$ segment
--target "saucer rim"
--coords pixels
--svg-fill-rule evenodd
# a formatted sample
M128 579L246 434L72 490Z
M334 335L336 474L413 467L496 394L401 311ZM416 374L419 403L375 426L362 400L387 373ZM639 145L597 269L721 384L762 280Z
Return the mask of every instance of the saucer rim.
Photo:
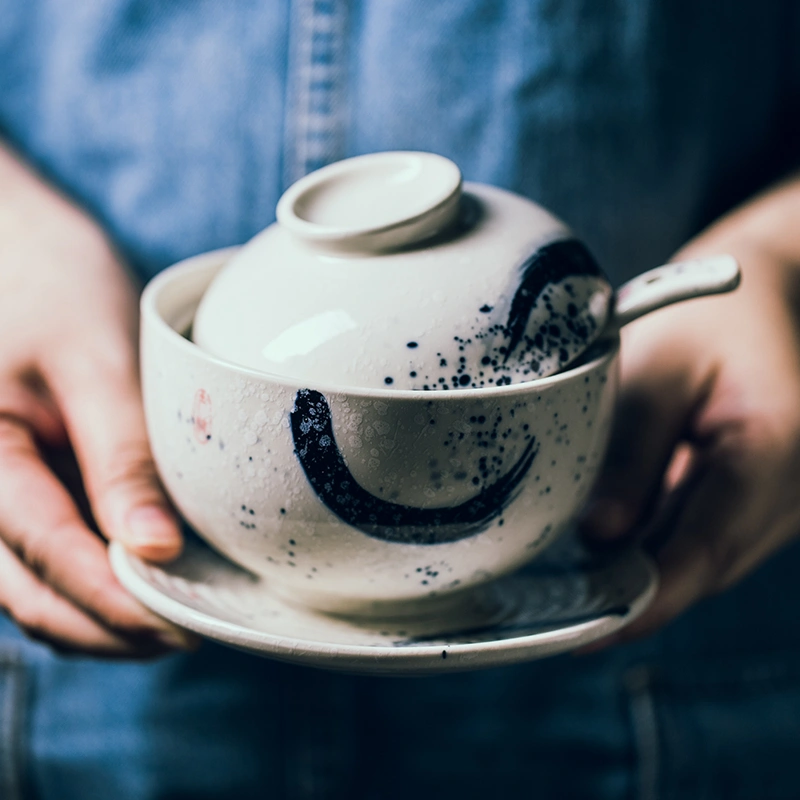
M112 569L120 583L150 610L170 621L216 642L257 655L281 661L345 672L379 675L396 674L427 674L463 671L513 664L559 654L594 642L623 628L643 613L654 597L658 586L658 573L654 561L639 548L626 551L622 557L636 560L645 580L645 589L631 601L626 614L606 614L595 619L526 635L481 642L442 644L415 644L406 646L347 644L297 638L255 630L244 625L227 621L191 607L171 597L138 573L134 561L145 567L145 562L130 553L117 541L109 544L109 557ZM270 595L270 600L298 612L278 596ZM168 571L168 565L146 564L147 568ZM325 615L315 614L323 624Z

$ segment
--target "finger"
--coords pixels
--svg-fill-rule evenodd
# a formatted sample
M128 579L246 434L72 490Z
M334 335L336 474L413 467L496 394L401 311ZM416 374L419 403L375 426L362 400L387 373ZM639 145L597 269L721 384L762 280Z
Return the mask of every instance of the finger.
M658 586L655 596L644 613L621 631L576 650L577 655L592 654L612 646L641 638L653 632L669 622L706 593L713 573L711 563L721 557L722 547L715 544L720 520L710 513L706 502L718 503L718 508L725 509L725 485L730 486L729 482L720 480L720 476L706 475L704 479L693 475L674 491L655 519L650 522L645 533L645 545L655 558L658 568Z
M179 524L162 490L148 445L134 351L121 333L115 346L109 338L101 351L73 348L52 365L51 382L80 465L95 518L104 534L123 543L129 550L148 560L163 561L174 559L181 551L182 541Z
M655 537L661 544L655 554L659 570L659 588L653 601L643 615L622 631L592 649L646 636L668 623L701 599L726 588L734 583L772 552L782 539L787 539L794 528L771 509L770 488L778 479L770 465L754 457L728 458L716 451L709 456L674 494L655 527Z
M7 545L34 574L63 597L104 627L119 634L133 636L150 636L172 646L191 646L194 640L186 633L148 611L120 586L110 568L104 543L86 527L71 497L40 460L30 433L18 425L0 419L0 532Z
M36 577L0 540L0 608L11 617L30 638L47 643L63 652L81 652L106 657L144 657L166 652L170 648L156 639L135 639L125 637L106 628L63 598Z
M677 512L672 532L663 538L665 544L656 552L661 582L656 596L648 611L625 632L629 638L648 634L667 623L702 598L730 586L774 549L776 529L772 526L769 512L763 508L761 484L754 475L744 473L735 465L717 462L690 480L686 498Z
M692 446L687 442L679 442L665 471L664 488L667 493L674 491L679 485L683 484L691 471L694 461L695 452Z
M693 411L695 389L677 364L654 361L646 371L625 375L618 402L606 457L582 521L582 529L590 538L611 539L628 533L646 518L662 488L666 471Z
M51 400L18 379L11 380L7 379L0 384L0 415L17 419L31 428L41 440L51 445L60 445L66 442L66 432L60 415Z

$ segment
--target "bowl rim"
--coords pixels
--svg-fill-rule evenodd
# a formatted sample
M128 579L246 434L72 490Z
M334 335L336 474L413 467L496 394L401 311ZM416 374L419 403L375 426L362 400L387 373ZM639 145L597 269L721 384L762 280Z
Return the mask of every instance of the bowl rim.
M147 283L140 296L141 337L152 331L187 353L235 373L295 389L313 388L324 393L374 398L378 400L407 400L419 402L453 402L523 395L569 382L614 361L620 351L620 337L618 333L611 337L601 337L595 344L606 344L605 351L592 360L570 369L547 377L501 386L430 391L381 387L372 388L305 381L241 365L205 351L178 331L164 319L157 306L160 297L165 288L188 275L215 267L219 270L240 250L240 245L210 251L183 259L162 270Z

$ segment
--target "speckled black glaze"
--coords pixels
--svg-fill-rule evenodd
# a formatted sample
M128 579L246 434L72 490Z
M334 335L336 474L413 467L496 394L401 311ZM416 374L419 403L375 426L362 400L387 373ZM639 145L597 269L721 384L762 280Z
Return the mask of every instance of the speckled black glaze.
M597 337L606 319L598 319L598 299L602 300L601 308L611 304L611 289L597 262L583 243L573 237L551 241L537 248L518 268L506 299L496 298L477 307L474 325L454 336L450 347L440 347L434 354L426 351L424 336L405 345L415 351L404 373L386 375L383 383L408 385L407 377L412 379L410 388L426 391L502 386L552 374L572 365ZM541 305L546 313L533 315ZM537 325L531 317L547 320Z
M513 298L506 326L506 335L509 341L503 360L506 365L525 337L526 330L531 312L548 287L572 277L604 277L599 266L584 244L573 238L551 242L538 249L520 268L522 274L520 284ZM581 318L579 309L571 307L567 318L563 320L565 330L585 346L590 343L589 338L596 330L589 320ZM536 352L543 348L534 339L526 343L526 352ZM541 336L542 343L547 338L546 334ZM551 325L558 321L551 319Z
M335 440L330 408L324 396L317 391L304 389L297 393L290 420L296 455L310 484L324 505L346 523L372 537L396 543L432 545L456 541L472 536L488 528L515 497L538 452L538 446L534 437L529 439L520 458L507 472L470 499L452 507L420 508L393 502L377 497L366 490L356 481L346 464Z

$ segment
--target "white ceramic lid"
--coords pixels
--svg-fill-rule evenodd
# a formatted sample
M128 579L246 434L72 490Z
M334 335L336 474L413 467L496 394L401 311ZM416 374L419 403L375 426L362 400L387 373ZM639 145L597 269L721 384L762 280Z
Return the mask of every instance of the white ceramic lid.
M397 152L366 155L333 164L303 178L284 194L277 207L278 222L255 237L225 267L206 292L194 319L193 336L197 345L226 360L311 385L426 390L495 386L552 374L578 356L605 323L612 291L585 249L559 220L531 201L496 188L463 182L456 164L430 153ZM563 275L552 264L569 266ZM514 335L513 321L522 325Z

